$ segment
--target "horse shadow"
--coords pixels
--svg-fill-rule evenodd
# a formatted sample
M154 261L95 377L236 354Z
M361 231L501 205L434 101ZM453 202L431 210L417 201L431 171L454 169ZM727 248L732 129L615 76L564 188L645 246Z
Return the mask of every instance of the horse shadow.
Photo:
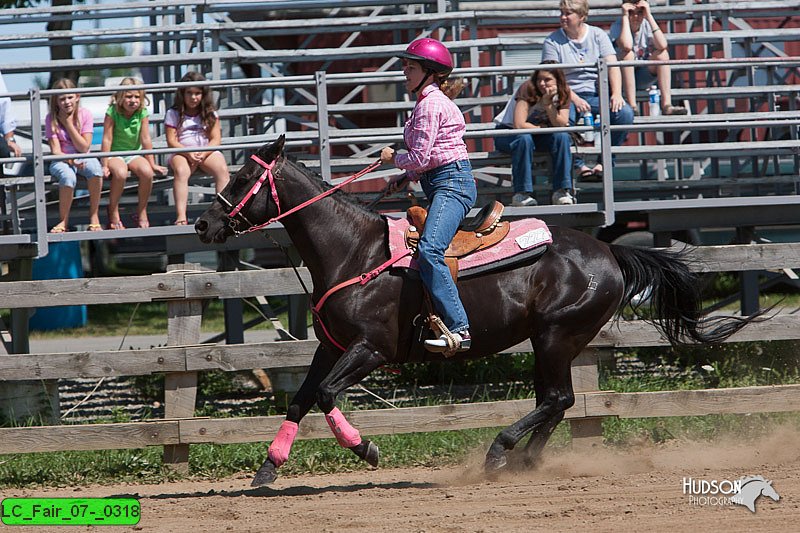
M158 500L167 499L189 499L220 496L232 498L247 497L272 498L277 497L290 497L319 496L329 493L354 493L362 491L379 489L383 490L388 489L428 489L436 487L437 483L424 482L396 481L385 483L363 483L342 485L336 484L318 487L300 485L278 489L266 486L236 490L217 490L169 493L165 493L146 496L126 494L119 494L112 497L120 497Z

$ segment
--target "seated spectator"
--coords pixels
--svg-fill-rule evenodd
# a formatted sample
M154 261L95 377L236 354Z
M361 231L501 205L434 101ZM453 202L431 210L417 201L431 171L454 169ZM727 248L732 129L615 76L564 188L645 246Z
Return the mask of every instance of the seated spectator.
M593 116L599 114L598 75L595 65L602 56L610 65L616 63L616 54L608 35L602 29L586 24L589 11L588 0L560 0L560 20L561 28L550 34L543 43L542 60L568 64L584 63L591 66L584 68L573 68L565 71L566 79L571 89L571 99L574 106L570 112L570 124L575 125L583 113L590 112ZM610 95L611 125L623 125L632 124L634 115L633 109L622 98L621 76L620 69L611 67L608 72ZM595 167L589 168L581 157L574 157L572 166L578 170L580 176L588 181L602 178L603 170L602 164L598 163ZM611 145L620 146L627 138L627 130L611 132Z
M551 200L554 205L568 205L576 203L572 193L571 171L572 167L571 140L568 133L527 134L494 137L496 149L512 155L512 178L514 193L511 205L524 206L537 205L532 195L533 185L532 163L534 150L549 151L553 161L552 194ZM500 129L537 129L551 127L565 127L569 125L570 101L570 89L561 70L537 70L520 87L501 113L494 119Z
M16 142L15 136L16 122L10 111L11 105L11 100L8 96L0 99L0 157L19 157L23 154L20 147ZM2 73L0 71L0 94L8 92L7 88L2 77ZM2 165L0 165L0 174L2 174Z
M667 47L666 36L652 15L649 3L645 0L623 0L621 18L613 23L610 30L610 38L617 48L617 58L625 61L636 60L656 60L665 61L670 59ZM647 89L656 82L661 94L661 107L663 115L683 115L688 113L685 107L672 105L671 88L671 70L669 65L642 67L623 67L622 72L625 97L630 106L637 110L636 99L636 89Z
M211 91L207 86L177 88L174 106L167 111L165 118L167 145L172 148L216 146L221 145L221 126L216 111ZM177 152L169 158L168 162L174 173L174 196L176 211L175 225L187 225L188 184L191 174L199 168L213 176L217 193L221 192L230 180L226 159L220 151ZM198 81L205 81L205 76L196 72L189 72L179 81L183 82Z
M102 144L102 152L148 150L152 150L152 142L149 130L149 112L147 108L149 101L144 90L129 90L121 89L113 95L104 120L104 130ZM133 218L136 225L140 228L149 228L147 209L155 173L166 175L167 169L156 164L153 154L135 155L105 157L103 165L105 175L111 177L108 209L109 229L126 229L120 218L119 204L129 172L138 177L138 200L137 211ZM120 86L139 85L143 83L139 80L128 77L121 81Z
M45 120L45 135L53 155L88 153L91 147L93 132L93 119L91 111L80 107L80 95L76 93L68 93L49 96L49 111ZM89 195L89 231L102 231L98 212L102 189L103 169L98 158L78 158L51 162L49 169L52 178L59 183L59 221L49 232L54 233L62 233L68 231L69 225L68 221L78 175L86 178ZM73 89L77 86L69 79L59 79L53 84L52 89Z

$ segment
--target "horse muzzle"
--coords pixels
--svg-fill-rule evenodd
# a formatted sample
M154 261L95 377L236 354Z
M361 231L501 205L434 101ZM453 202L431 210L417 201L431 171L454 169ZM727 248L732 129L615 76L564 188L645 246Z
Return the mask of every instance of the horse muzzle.
M228 237L234 233L227 224L219 223L211 223L202 216L195 222L195 230L201 242L208 244L209 243L222 243L226 241Z

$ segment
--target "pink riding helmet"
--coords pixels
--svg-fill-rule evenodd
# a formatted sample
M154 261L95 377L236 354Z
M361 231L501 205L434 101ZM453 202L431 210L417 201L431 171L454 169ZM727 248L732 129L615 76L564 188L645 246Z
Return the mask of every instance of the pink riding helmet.
M410 44L405 51L399 54L400 57L417 61L425 68L440 74L448 74L453 68L453 64L452 59L448 50L440 41L430 38L422 38L414 41Z

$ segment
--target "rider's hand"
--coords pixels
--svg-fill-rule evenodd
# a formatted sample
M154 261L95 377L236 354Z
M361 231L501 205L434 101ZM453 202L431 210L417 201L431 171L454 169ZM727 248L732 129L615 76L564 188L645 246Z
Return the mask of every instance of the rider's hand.
M395 156L395 150L390 147L386 147L381 150L380 159L383 164L387 163L394 164Z

